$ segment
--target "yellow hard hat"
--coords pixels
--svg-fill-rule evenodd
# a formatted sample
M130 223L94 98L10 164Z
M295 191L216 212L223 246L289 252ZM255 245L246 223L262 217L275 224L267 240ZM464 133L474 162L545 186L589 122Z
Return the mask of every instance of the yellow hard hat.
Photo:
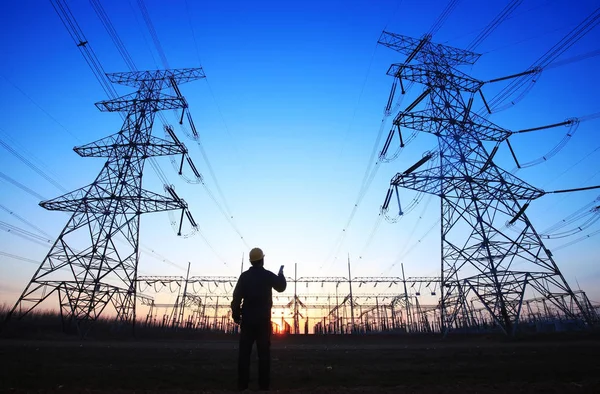
M259 248L254 248L250 251L249 255L249 259L251 263L252 262L260 260L264 258L264 254L262 250Z

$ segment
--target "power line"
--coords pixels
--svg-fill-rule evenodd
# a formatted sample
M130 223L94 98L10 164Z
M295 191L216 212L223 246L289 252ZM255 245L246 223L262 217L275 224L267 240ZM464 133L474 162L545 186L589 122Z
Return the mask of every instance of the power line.
M128 68L132 71L137 71L136 65L130 55L105 11L100 3L96 0L90 0L97 15L103 24L110 37L124 60ZM167 69L169 68L161 46L155 31L149 18L149 15L142 1L138 1L144 18L152 34L153 39L158 48L164 63ZM164 185L169 185L170 183L166 175L154 157L150 157L150 164L156 174ZM160 111L158 114L164 126L168 123ZM104 74L97 77L107 83L110 83ZM110 98L116 98L116 93L112 94L114 90L109 93ZM94 60L92 63L100 64L94 54Z
M332 255L336 255L344 242L346 235L360 204L362 201L374 179L382 161L382 155L386 153L382 150L378 159L375 161L375 155L378 149L389 114L386 112L381 123L363 178L358 195L338 242L334 246ZM503 22L509 17L520 4L523 0L512 0L484 29L481 34L476 37L471 44L469 48L474 49L478 46ZM451 0L442 11L429 30L425 37L430 37L436 34L447 20L458 4L458 0ZM394 112L398 110L401 100L400 98L393 111ZM416 133L414 133L404 146L416 137ZM414 82L411 81L406 90L407 91L413 86ZM326 264L330 257L328 257L322 267Z
M422 242L441 221L441 219L437 219L421 236L419 239L403 252L400 253L396 258L393 264L392 264L384 271L380 275L382 276L392 270L396 265L402 261L419 246Z
M546 70L564 66L595 57L600 55L600 48L595 50L589 51L584 53L567 58L563 60L554 62L551 64L545 67ZM578 118L582 121L583 121L583 118Z
M576 239L572 241L566 243L555 248L553 248L553 252L554 251L560 250L593 237L599 234L600 234L600 230L597 230L590 233Z
M427 34L431 36L435 35L441 28L451 14L458 4L459 0L451 0L436 20L429 30Z
M383 215L379 214L375 223L372 229L367 238L367 240L360 253L359 254L359 259L362 259L365 252L371 244L373 240L375 235L381 224L383 219Z
M108 17L101 3L97 0L89 0L96 14L101 21L117 49L126 63L129 69L133 71L137 69L134 62L117 33L112 23Z
M574 168L578 166L584 161L595 153L599 151L600 151L600 145L589 152L579 160L567 168L561 173L556 176L553 176L551 180L552 182L561 177Z
M339 156L341 156L343 152L350 133L352 127L355 121L356 116L365 88L367 84L377 49L380 45L376 42L371 56L363 82L360 89L358 98L356 103L347 128L342 141L342 147L341 145ZM378 145L376 142L375 147L375 152ZM371 157L368 164L372 161Z
M72 132L54 117L48 112L28 94L11 80L4 75L0 74L3 78L24 96L41 111L49 118L55 123L63 130L80 142L80 139Z
M66 189L44 171L37 166L18 152L7 143L0 138L0 146L4 147L9 153L16 157L31 169L58 189L63 193L67 193L67 189Z
M142 252L146 252L146 253L154 255L153 258L157 259L159 261L177 268L183 271L186 271L186 268L182 266L177 264L171 260L160 254L150 247L140 244L140 248Z
M557 43L545 53L526 70L535 72L525 74L520 77L514 79L488 102L491 112L496 112L510 107L523 98L525 94L529 92L541 71L549 66L559 57L600 23L600 8L597 8ZM483 113L487 112L484 107L478 112ZM520 94L514 98L511 97L521 90ZM505 104L508 100L511 103ZM530 84L524 89L526 84Z
M67 4L64 0L50 0L51 3L62 22L65 28L75 43L77 47L82 54L86 62L108 97L113 98L118 96L111 82L106 79L104 70L98 60L95 54L89 45L89 43L76 21Z
M522 15L540 6L538 6L528 9L519 14L514 15L513 11L521 4L522 0L513 0L498 14L494 20L486 25L468 32L444 41L445 45L460 38L467 37L474 33L479 33L478 37L485 37L482 39L476 38L470 43L471 50L475 49L482 41L490 35L492 31L498 27L503 22L519 15ZM509 10L508 14L504 13Z
M32 259L27 258L22 256L16 255L2 251L0 251L0 255L18 260L38 265L40 264L40 262Z
M57 0L56 3L52 3L55 9L69 33L78 45L88 64L102 85L109 84L112 88L112 84L107 78L95 54L91 49L81 29L69 9L67 4ZM67 191L64 187L54 180L42 170L36 166L3 141L0 139L0 144L21 160L31 168L61 190L66 193ZM2 226L5 230L33 242L47 241L34 234L3 222ZM1 178L16 186L40 200L47 200L46 198L0 171L0 178ZM104 21L106 30L114 30L100 3L95 2L97 15ZM168 179L156 161L151 159L150 163L153 168L161 180L165 185L169 183ZM121 49L121 54L130 60L125 62L130 66L135 66L123 45ZM117 97L116 91L113 89L104 89L108 96L113 99ZM114 35L110 37L117 42L121 42L118 36ZM44 111L50 118L54 119L51 115ZM101 70L102 74L97 75L98 70ZM82 46L86 48L85 52L81 49ZM78 138L71 133L73 137Z
M208 76L205 80L210 94L216 106L221 120L224 126L225 130L229 137L238 158L241 157L236 141L231 132L228 126L218 101L211 86ZM199 47L196 37L191 17L192 13L187 0L185 0L186 9L187 13L189 26L191 31L194 44L195 51L198 59L199 65L202 65L200 54Z
M36 231L40 234L41 234L49 238L52 238L52 236L32 223L26 219L17 214L12 210L1 204L0 205L0 209L4 210L4 211L9 213L9 214Z
M124 60L128 68L132 71L137 71L136 66L128 51L119 36L115 28L100 2L96 0L90 0L91 4L117 49ZM167 60L143 0L137 0L145 22L150 32L155 45L166 69L170 69ZM74 16L71 14L67 4L61 5L60 10L70 18L64 18L70 21L69 25L64 26L75 30L74 34L80 41L84 39L83 33L76 23ZM153 169L163 184L168 186L170 183L166 175L154 157L150 157L150 164ZM81 52L86 56L92 58L87 64L101 64L93 52L88 52ZM96 76L102 84L112 85L104 73ZM113 99L117 97L116 92L114 88L106 93ZM164 125L168 124L163 114L158 111L158 115ZM92 70L95 74L98 68L92 68ZM87 40L85 40L85 47L89 46ZM188 111L188 118L191 123L192 121ZM63 15L59 14L63 19ZM236 231L239 232L236 227ZM166 261L172 264L172 262Z
M466 49L469 51L474 51L483 41L489 37L489 35L507 19L522 2L522 0L512 0L481 32L471 43Z
M0 171L0 179L2 179L10 183L41 201L43 200L47 200L47 198L37 193L28 187L24 185L18 181Z
M11 234L13 234L29 241L46 247L50 244L51 246L52 241L33 233L16 226L14 226L0 220L0 228Z
M6 143L10 145L14 149L30 161L37 165L38 168L49 176L58 181L60 177L57 173L53 171L48 164L32 153L25 147L16 140L9 135L5 130L0 127L0 134L3 135L6 140Z
M137 0L137 3L140 10L145 23L149 31L154 44L157 50L164 67L168 70L170 68L168 62L161 44L147 9L145 5L144 0Z
M549 227L540 234L543 238L550 239L563 238L571 236L588 228L600 220L600 197L597 198L553 225ZM566 226L576 226L568 230L563 230ZM585 221L576 225L574 224L580 221L585 218Z
M145 33L144 35L144 30L133 5L133 3L132 5L133 0L131 0L128 2L131 13L134 17L138 29L146 47L152 59L152 62L156 69L158 69L159 68L158 63L155 57L150 44L147 38Z
M233 217L225 196L221 188L217 177L202 143L199 137L195 131L195 127L188 109L187 114L187 118L194 133L190 134L180 122L180 125L186 134L196 142L207 167L209 173L214 182L219 196L223 203L224 209L210 191L207 184L202 179L201 182L209 194L210 197L228 222L239 236L247 248L249 247L234 221ZM138 5L145 23L149 31L155 46L163 64L166 68L170 68L166 56L151 18L143 0L137 0ZM192 33L196 48L196 51L199 61L200 59L197 43L192 29ZM218 108L218 104L209 86L213 98ZM227 128L227 126L221 113L222 120ZM189 13L188 18L189 21Z
M75 18L65 0L50 0L55 10L69 34L74 41L89 67L105 92L110 99L116 99L118 95L111 81L109 81L105 71ZM165 185L170 183L154 157L152 157L150 162L154 170ZM103 23L106 23L105 27L116 34L116 32L110 21L104 12L100 3L96 3L95 9L98 8L104 17ZM126 63L130 66L135 64L122 45L122 54L127 58ZM123 45L119 38L113 34L108 34ZM120 112L119 113L123 120L125 116Z

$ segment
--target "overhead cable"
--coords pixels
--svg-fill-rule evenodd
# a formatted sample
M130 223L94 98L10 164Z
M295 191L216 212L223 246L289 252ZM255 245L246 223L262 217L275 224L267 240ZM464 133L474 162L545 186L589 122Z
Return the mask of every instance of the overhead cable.
M557 43L552 47L530 66L527 70L543 70L552 64L559 57L600 23L600 8L598 8L587 17ZM531 74L527 74L513 80L489 101L489 106L494 113L513 105L518 101L529 91L539 74L539 72ZM529 83L529 87L524 90L517 96L512 96ZM485 113L484 108L479 113ZM510 100L508 105L504 104Z
M336 256L344 242L349 228L352 222L360 204L361 203L376 175L381 161L380 159L375 160L375 156L379 147L387 119L391 113L386 112L381 121L379 130L361 183L357 197L354 203L350 214L344 226L338 239L329 255L319 269L320 270L326 265L332 256ZM457 5L459 0L451 0L436 19L427 34L431 36L437 33L441 28ZM393 110L396 111L400 104L398 102ZM411 81L409 88L414 85Z

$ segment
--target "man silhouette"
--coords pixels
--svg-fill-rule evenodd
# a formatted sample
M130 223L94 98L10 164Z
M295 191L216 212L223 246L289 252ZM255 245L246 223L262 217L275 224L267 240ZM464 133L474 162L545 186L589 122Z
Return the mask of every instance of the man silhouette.
M241 274L234 290L231 306L234 323L240 324L240 334L238 364L238 389L243 390L248 389L250 360L253 345L256 341L259 363L258 372L259 377L258 381L260 390L268 390L270 383L270 349L272 294L272 289L282 293L286 288L286 280L283 274L283 264L280 269L278 275L264 269L264 252L259 248L253 248L249 254L249 259L252 265L249 269Z

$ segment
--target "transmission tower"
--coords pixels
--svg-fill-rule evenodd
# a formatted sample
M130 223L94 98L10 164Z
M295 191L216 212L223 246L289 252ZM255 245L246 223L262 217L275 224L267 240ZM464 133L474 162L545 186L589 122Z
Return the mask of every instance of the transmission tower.
M543 190L536 188L497 166L492 160L499 145L513 133L494 124L472 111L474 96L479 92L485 104L481 88L484 83L457 70L455 66L475 64L480 55L475 53L431 42L431 35L420 39L384 32L378 42L407 56L405 63L391 65L387 73L395 78L387 108L389 112L397 83L405 93L403 81L425 85L424 90L412 104L395 116L386 149L393 134L397 132L402 146L402 127L435 135L438 141L438 151L426 153L423 158L405 171L393 177L382 209L386 212L394 192L398 195L398 187L438 195L441 200L441 324L444 335L449 330L477 326L472 317L473 301L484 307L498 327L508 335L514 335L518 325L524 299L541 297L555 307L557 317L580 319L591 325L589 303L583 293L574 294L561 273L550 252L544 245L525 212L531 201L545 194ZM484 146L483 141L497 144L490 154ZM423 110L414 110L421 101L427 104ZM417 170L428 161L430 166L425 169ZM525 73L539 72L531 69Z
M179 84L206 77L201 68L147 71L107 74L109 81L137 88L137 92L95 104L100 111L126 113L123 125L119 133L73 149L82 157L104 157L108 159L92 184L39 204L46 209L73 212L71 217L28 284L8 316L22 317L57 292L63 324L74 321L80 334L84 335L107 307L112 305L118 321L135 323L136 287L139 257L139 238L140 216L145 213L175 210L181 210L181 222L186 215L192 226L196 226L185 201L179 197L171 186L165 185L166 196L142 189L142 181L145 162L150 157L180 154L187 159L193 171L197 172L187 153L187 149L175 136L170 127L165 127L173 141L151 136L154 119L158 111L173 109L185 111L188 105L178 88ZM161 93L170 87L177 95Z

